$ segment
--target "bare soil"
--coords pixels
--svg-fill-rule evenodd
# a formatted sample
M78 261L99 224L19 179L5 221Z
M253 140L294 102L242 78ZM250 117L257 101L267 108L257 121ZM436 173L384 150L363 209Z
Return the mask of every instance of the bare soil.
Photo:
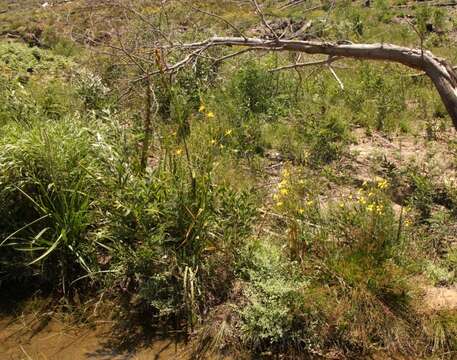
M0 359L5 360L31 359L36 360L77 360L83 359L106 360L111 359L116 360L133 359L137 360L148 359L164 360L171 359L190 359L191 346L178 342L173 339L156 339L149 344L132 350L120 350L115 347L116 340L113 336L111 322L100 322L94 326L71 326L56 319L49 320L44 326L37 330L32 330L28 324L34 321L32 315L18 318L5 318L0 321Z
M448 288L446 287L429 287L425 289L425 302L428 308L435 311L440 310L457 310L457 286Z

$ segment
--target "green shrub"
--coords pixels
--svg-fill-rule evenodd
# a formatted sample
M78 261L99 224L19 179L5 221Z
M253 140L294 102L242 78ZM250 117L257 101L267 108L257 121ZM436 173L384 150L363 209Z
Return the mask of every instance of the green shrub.
M281 250L276 246L268 242L252 242L242 249L237 266L237 270L246 282L244 293L248 303L239 309L240 317L239 329L242 343L243 342L255 351L264 351L298 353L318 351L322 345L323 337L322 330L326 319L320 312L318 305L319 301L309 286L309 280L300 274L296 267L285 258Z
M384 131L391 131L396 129L399 125L398 121L399 115L403 113L405 109L405 92L403 84L405 81L403 76L394 74L388 78L385 77L385 70L378 69L375 65L363 64L360 70L360 78L357 84L349 88L346 93L345 100L356 117L354 120L362 125ZM395 71L391 64L389 67L391 71Z
M86 110L102 110L108 107L110 99L108 95L109 89L104 85L102 80L99 76L88 71L83 69L78 72L75 78L75 84L76 92L82 100Z
M249 63L242 68L234 79L232 87L236 92L243 110L246 112L259 113L266 113L271 105L271 101L274 95L274 79L272 75L266 72L264 68L254 63Z
M329 163L340 158L344 151L349 138L347 124L341 118L329 117L322 123L313 136L311 140L310 153L310 159L316 164Z
M42 43L47 47L51 48L54 53L61 56L67 57L71 57L77 55L79 51L78 46L75 42L70 39L60 35L56 33L55 29L52 27L47 27L43 32L41 39Z

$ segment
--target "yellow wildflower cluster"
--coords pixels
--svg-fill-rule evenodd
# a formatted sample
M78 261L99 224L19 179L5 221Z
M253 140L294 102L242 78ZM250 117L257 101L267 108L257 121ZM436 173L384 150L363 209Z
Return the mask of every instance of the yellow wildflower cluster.
M225 137L230 137L232 135L233 131L233 129L227 129L224 133ZM210 140L210 144L213 145L218 145L218 140L217 140L214 138ZM219 145L219 146L222 150L225 147L221 142ZM206 115L209 117L211 117L208 114ZM221 141L222 139L223 138L219 139Z
M381 215L382 213L383 215L384 205L380 204L372 203L368 205L367 204L366 210L371 213L375 213Z
M383 179L378 179L377 186L379 189L383 190L388 188L389 186L389 184L387 180Z
M358 199L357 201L367 212L375 214L382 215L384 212L384 206L376 197L376 193L372 190L364 191L361 189L359 189L358 194Z
M363 207L364 207L367 212L376 214L381 215L384 213L384 205L375 199L366 198L365 196L360 196L358 200L358 203Z
M305 213L305 209L311 207L313 204L314 206L314 201L310 199L306 199L302 207L297 208L297 210L298 214L303 215Z
M279 182L278 187L278 191L273 196L273 198L276 202L276 206L281 208L284 204L285 197L289 194L290 189L289 184L290 186L290 173L288 169L284 169L282 173L282 180Z
M405 206L407 207L403 207L403 214L405 218L403 225L406 227L410 227L413 223L413 217L411 213L412 210L410 206Z
M286 167L282 172L281 176L281 180L278 185L278 191L273 195L273 199L277 203L275 203L277 207L283 207L287 200L293 199L293 186L294 182L291 178L291 173ZM313 206L314 201L310 199L304 199L306 200L294 209L298 214L303 215L305 212L307 207ZM297 183L304 186L305 182L302 180L298 180Z
M383 204L380 201L379 196L381 192L389 187L389 184L387 180L377 177L375 184L371 185L365 180L363 184L363 188L359 189L357 196L357 201L367 212L380 215L383 214L385 209ZM352 199L351 194L348 198Z
M206 112L206 114L205 112L206 110L206 108L204 104L201 104L199 108L199 112L201 113L205 113L207 118L214 118L215 116L214 112L210 111Z

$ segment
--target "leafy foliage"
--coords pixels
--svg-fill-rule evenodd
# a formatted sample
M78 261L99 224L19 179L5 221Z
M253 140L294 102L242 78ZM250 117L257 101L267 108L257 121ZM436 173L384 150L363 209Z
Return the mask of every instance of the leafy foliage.
M201 351L246 350L258 357L263 355L355 358L381 353L419 357L453 358L456 350L455 311L423 308L426 300L419 287L455 286L457 185L449 174L455 164L455 143L442 139L448 123L442 103L424 78L393 65L340 61L331 65L344 85L344 91L328 69L303 68L288 72L270 70L303 60L295 54L248 53L224 63L217 60L237 50L217 49L170 76L162 74L152 77L154 111L151 143L144 172L140 167L146 81L132 68L105 55L86 57L85 49L56 30L61 23L56 19L56 27L34 32L29 45L4 41L0 43L0 281L1 290L29 284L51 289L53 295L69 302L101 292L117 304L120 319L140 322L144 329L173 326L192 334L207 329L198 347ZM299 5L278 9L274 1L262 4L268 20L286 18L309 27L309 35L337 41L387 41L416 47L418 42L453 60L456 55L442 31L453 26L442 10L420 4L413 8L396 7L389 1L375 1L369 6L327 1L304 15ZM139 10L146 19L178 30L182 40L233 29L198 17L199 30L193 28L184 7L151 4ZM246 7L210 1L203 4L246 31L257 31ZM128 18L119 26L138 42L150 44L155 35L144 30L144 22ZM427 155L415 162L406 156L422 146ZM446 154L450 164L436 164L434 153ZM135 89L126 93L125 79L134 79ZM414 16L414 25L423 38L419 40L407 17ZM94 36L108 41L107 34L94 29ZM371 155L369 146L377 146L380 156ZM16 26L19 35L32 30ZM162 60L145 51L152 61ZM403 136L407 150L402 154ZM394 156L382 152L385 146ZM164 8L172 15L163 17Z

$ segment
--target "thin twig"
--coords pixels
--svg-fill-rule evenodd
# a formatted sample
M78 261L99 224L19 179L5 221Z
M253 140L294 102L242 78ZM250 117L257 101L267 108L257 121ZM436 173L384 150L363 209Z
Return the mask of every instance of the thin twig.
M170 44L173 44L171 40L167 37L168 36L154 24L147 19L139 12L132 7L121 4L123 3L119 1L117 5L130 12L136 16L143 22L151 27L152 30L161 36L164 40Z
M25 350L22 346L21 344L20 347L20 348L22 352L23 352L27 359L32 360L33 360L30 356Z
M248 48L229 54L216 59L214 59L214 63L217 63L237 56L247 52L256 51L260 51L262 50L269 51L272 49L268 47L263 48L259 47L257 48Z
M306 1L307 0L293 0L291 1L290 1L284 5L279 8L280 10L284 9L298 5Z
M453 7L457 6L457 2L450 2L442 3L434 1L423 1L419 2L415 2L411 4L395 5L392 7L399 8L409 8L422 5L422 6L439 7Z
M268 71L273 72L285 70L295 69L303 67L313 66L322 65L329 65L333 62L342 58L338 57L334 57L332 58L328 58L328 59L310 62L302 63L297 63L279 67L270 70Z
M212 46L210 42L206 46L199 48L186 56L184 59L178 62L171 66L167 65L166 69L160 70L161 69L151 72L150 72L146 75L144 75L132 81L132 83L136 83L140 81L143 81L147 76L151 76L161 74L164 72L170 73L174 73L175 72L192 61L194 59L198 57L205 51Z
M269 30L278 42L280 39L276 33L273 29L268 23L257 1L258 0L252 0L252 1L256 8L257 13L258 13L261 18L262 22Z
M330 64L327 65L330 71L335 78L338 83L340 86L341 90L345 91L344 90L344 85L343 83L338 76Z
M424 39L423 35L415 25L410 21L406 18L406 21L417 35L419 36L420 42L420 47L422 56L423 58L423 54L424 50L423 47Z

